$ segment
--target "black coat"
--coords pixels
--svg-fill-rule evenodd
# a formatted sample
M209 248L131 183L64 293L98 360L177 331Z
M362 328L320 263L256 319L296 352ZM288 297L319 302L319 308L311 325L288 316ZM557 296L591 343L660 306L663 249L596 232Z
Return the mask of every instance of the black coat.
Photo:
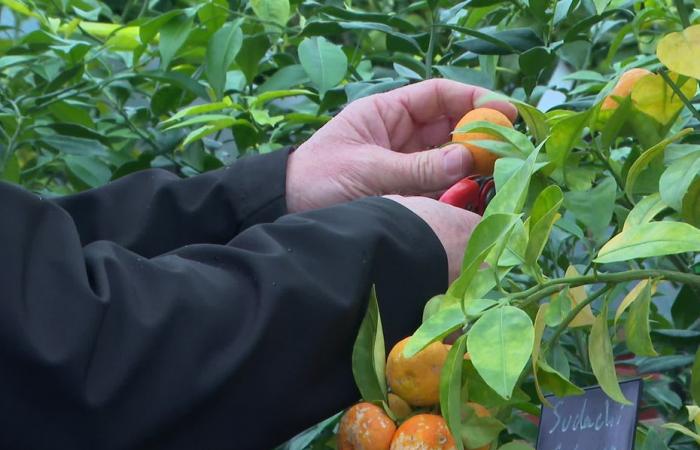
M387 346L412 332L418 324L425 300L446 288L446 256L439 241L425 222L398 204L382 198L370 198L300 214L286 214L284 191L287 151L246 158L228 168L184 180L162 170L143 171L81 194L57 199L43 199L16 186L0 182L0 449L269 449L358 399L351 372L351 348L365 310L370 284L376 281Z

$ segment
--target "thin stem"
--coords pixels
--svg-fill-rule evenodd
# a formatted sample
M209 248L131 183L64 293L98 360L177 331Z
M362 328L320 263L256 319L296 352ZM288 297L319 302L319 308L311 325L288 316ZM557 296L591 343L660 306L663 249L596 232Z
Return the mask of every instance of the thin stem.
M700 112L693 106L691 102L669 76L665 70L660 70L660 74L664 80L689 110L697 120L700 120Z
M667 270L653 269L645 269L614 273L597 273L576 277L554 279L533 287L524 291L512 295L511 300L517 300L522 299L518 306L524 307L561 290L563 285L574 287L590 284L601 283L615 283L650 278L658 278L690 285L700 286L700 275L679 272Z
M556 342L562 333L566 330L568 326L583 309L612 288L608 285L607 285L593 293L571 310L564 320L557 326L551 339L543 346L542 353L544 354L549 348L551 343Z

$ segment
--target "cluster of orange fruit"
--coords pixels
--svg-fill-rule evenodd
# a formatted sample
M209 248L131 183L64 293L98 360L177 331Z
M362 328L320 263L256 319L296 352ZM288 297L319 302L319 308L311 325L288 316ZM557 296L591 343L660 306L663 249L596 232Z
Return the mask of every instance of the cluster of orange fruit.
M366 402L356 404L347 411L340 421L337 444L338 450L455 450L457 447L444 419L438 414L430 412L414 412L413 408L434 408L439 402L440 373L445 363L450 346L441 342L434 342L410 358L405 358L403 353L408 337L394 345L388 357L386 367L386 378L391 391L388 395L389 410L402 422L398 425L387 414L382 407ZM489 411L482 405L475 403L468 403L478 417L490 416ZM478 450L485 450L490 447L487 445Z

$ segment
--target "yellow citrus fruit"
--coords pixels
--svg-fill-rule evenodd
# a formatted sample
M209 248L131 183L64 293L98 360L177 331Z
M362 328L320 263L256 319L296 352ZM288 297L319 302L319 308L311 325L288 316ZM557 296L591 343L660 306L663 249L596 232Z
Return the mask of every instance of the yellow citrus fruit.
M338 450L389 450L392 438L396 430L395 424L386 414L383 409L371 403L363 402L352 406L345 414L340 421L338 434L337 445Z
M388 393L388 400L389 408L394 414L398 419L402 419L410 415L412 411L411 406L404 400L400 397L394 393Z
M438 415L426 414L420 414L410 418L400 425L395 434L392 440L390 450L456 450L455 442L450 432L444 419Z
M628 97L631 93L634 86L641 78L647 75L652 74L649 70L641 68L635 68L627 71L622 75L613 89L610 93L604 100L601 106L601 110L611 110L615 109L619 106L618 101L613 97Z
M394 393L413 406L430 406L439 402L439 387L440 373L446 359L449 350L448 346L440 342L434 342L412 357L407 359L403 355L403 350L409 338L405 338L394 346L389 354L386 367L386 375L388 383Z
M471 151L474 164L473 173L481 175L489 175L493 174L494 165L499 156L473 144L469 144L469 141L482 140L501 140L500 137L488 133L476 132L453 132L452 141L462 143ZM485 121L505 127L514 128L509 119L502 113L496 110L488 108L477 108L467 113L458 123L454 129L457 129L469 123L477 121Z

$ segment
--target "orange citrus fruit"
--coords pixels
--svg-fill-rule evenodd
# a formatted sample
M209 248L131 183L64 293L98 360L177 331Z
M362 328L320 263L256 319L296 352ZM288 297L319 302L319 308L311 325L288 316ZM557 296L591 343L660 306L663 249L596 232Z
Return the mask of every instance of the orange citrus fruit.
M488 133L476 132L454 132L452 136L452 141L462 143L472 152L474 166L473 173L481 175L491 175L494 169L494 165L499 156L490 152L485 149L469 143L469 141L482 140L501 140L500 137ZM477 108L465 114L455 127L456 130L469 123L477 121L485 121L505 127L514 128L509 119L502 113L496 110L488 108Z
M400 425L395 434L392 440L390 450L456 450L456 445L454 439L451 434L444 419L438 415L426 414L420 414L410 418Z
M624 72L610 93L604 100L601 106L601 110L610 110L615 109L619 106L618 101L613 97L626 97L630 95L635 84L644 76L652 74L649 70L641 68L635 68Z
M449 350L448 346L440 342L435 342L429 345L411 358L404 358L403 350L409 338L405 338L394 346L389 354L386 367L386 377L391 390L412 406L429 406L439 403L439 389L440 373L446 359Z
M386 414L383 409L371 403L363 402L352 406L345 414L340 421L338 434L337 445L338 450L389 450L392 438L396 430L395 424Z

